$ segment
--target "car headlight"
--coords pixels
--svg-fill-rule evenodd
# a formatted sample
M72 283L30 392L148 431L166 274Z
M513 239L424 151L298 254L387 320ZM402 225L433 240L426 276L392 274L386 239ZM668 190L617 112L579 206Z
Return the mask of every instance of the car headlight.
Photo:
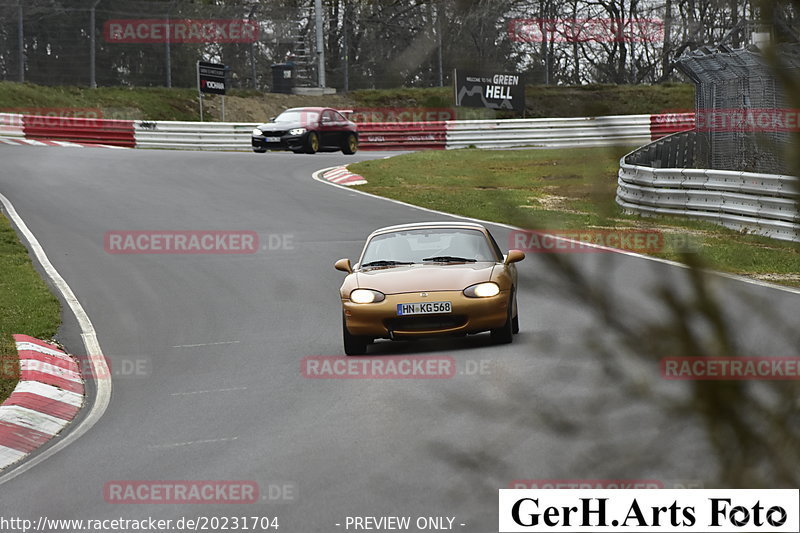
M463 292L465 296L475 298L482 298L494 296L500 293L500 287L495 282L482 282L484 283L479 283L466 288Z
M261 130L257 128L256 128L252 131L252 135L255 136L262 136L263 134Z
M367 289L355 289L350 294L350 300L355 303L362 304L382 302L385 298L385 295L378 291Z
M292 135L301 135L305 133L307 131L306 128L297 128L289 130L289 134Z

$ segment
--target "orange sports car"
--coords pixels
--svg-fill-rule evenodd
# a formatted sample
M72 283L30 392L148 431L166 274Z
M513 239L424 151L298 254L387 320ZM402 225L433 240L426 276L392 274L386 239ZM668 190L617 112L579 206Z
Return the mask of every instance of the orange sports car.
M343 312L343 337L345 354L362 356L375 338L397 339L443 335L463 335L489 331L497 343L510 343L519 329L516 295L517 281L516 263L525 257L521 251L511 250L504 256L489 231L480 224L462 222L435 222L398 225L376 230L368 237L358 262L351 266L349 259L341 259L335 263L335 268L348 273L340 289Z

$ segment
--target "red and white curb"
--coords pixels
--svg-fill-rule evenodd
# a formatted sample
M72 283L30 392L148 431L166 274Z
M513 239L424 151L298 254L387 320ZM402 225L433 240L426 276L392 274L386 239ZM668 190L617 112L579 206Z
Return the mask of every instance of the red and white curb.
M349 172L345 165L328 171L323 174L322 178L335 184L349 186L365 184L368 182L362 176Z
M77 361L56 347L25 335L13 335L20 360L20 379L14 391L0 407L0 469L14 464L61 432L77 414L84 402L84 384Z
M78 143L70 142L66 141L48 140L43 139L39 140L14 137L0 137L0 144L11 145L40 146L53 146L79 148L103 148L126 149L123 147L100 144Z

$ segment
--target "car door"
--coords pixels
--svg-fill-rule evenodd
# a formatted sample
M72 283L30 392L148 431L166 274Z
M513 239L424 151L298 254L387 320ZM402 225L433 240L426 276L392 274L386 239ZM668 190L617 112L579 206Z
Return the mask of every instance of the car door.
M332 111L334 118L335 122L336 140L336 146L339 147L343 146L347 137L350 132L348 126L348 120L341 114L335 111Z
M338 136L335 117L333 111L329 110L324 110L321 115L320 120L320 145L326 147L339 147Z

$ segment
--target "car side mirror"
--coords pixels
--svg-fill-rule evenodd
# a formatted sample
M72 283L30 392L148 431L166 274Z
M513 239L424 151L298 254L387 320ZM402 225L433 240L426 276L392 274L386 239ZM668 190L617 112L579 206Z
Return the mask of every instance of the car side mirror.
M269 122L274 122L275 118L277 118L277 116L273 116L269 118Z
M507 264L515 263L521 261L525 258L525 254L522 251L514 249L515 250L509 250L506 256L504 263Z
M337 261L334 265L335 269L349 273L352 273L352 270L349 258L344 258Z

